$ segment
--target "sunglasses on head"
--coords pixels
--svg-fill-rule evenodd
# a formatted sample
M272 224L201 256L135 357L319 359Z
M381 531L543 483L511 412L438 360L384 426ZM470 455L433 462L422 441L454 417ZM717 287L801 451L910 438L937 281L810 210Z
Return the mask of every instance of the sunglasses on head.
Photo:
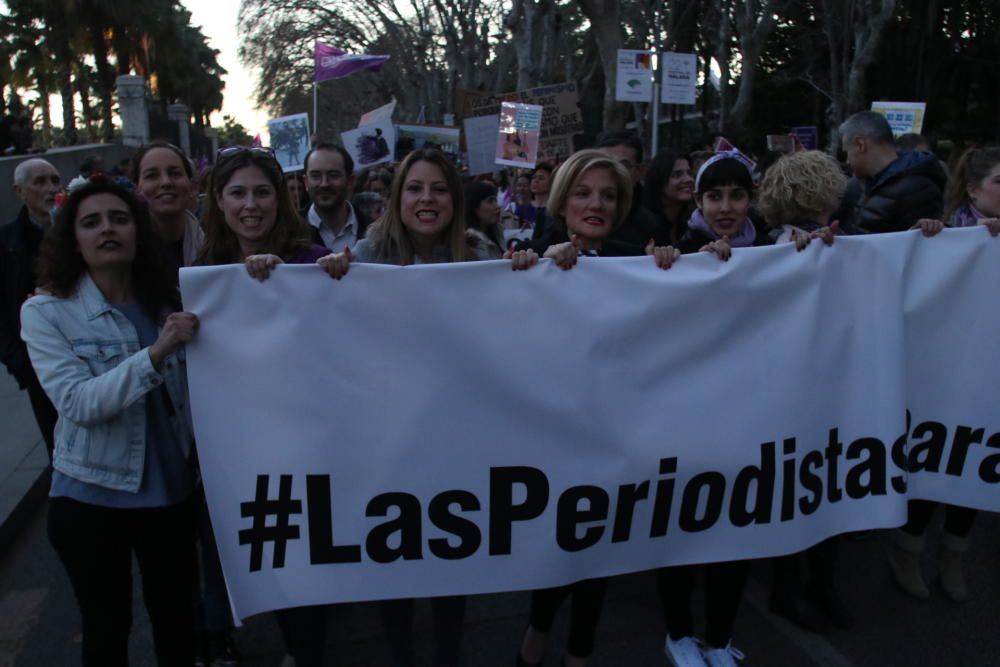
M249 147L245 146L235 146L218 149L216 157L220 159L227 159L246 152L264 157L275 158L275 154L273 150L269 148L259 147L253 146Z

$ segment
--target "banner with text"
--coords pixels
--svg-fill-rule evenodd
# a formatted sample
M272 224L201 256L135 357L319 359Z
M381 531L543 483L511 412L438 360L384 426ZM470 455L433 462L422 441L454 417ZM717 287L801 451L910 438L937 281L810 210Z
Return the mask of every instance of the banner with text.
M798 254L791 245L737 250L726 264L706 253L685 256L669 271L657 270L650 258L584 258L569 272L548 262L515 274L504 261L401 267L356 264L342 281L333 281L315 266L278 266L268 281L256 282L239 266L182 269L183 305L202 320L198 338L188 347L188 368L200 461L214 529L235 612L241 617L291 605L530 589L674 564L762 557L798 551L836 533L902 525L908 498L926 498L1000 511L1000 415L994 398L1000 361L1000 305L992 291L1000 281L1000 242L980 229L947 230L932 240L912 233L839 238L832 248L815 242ZM517 340L517 355L491 354Z

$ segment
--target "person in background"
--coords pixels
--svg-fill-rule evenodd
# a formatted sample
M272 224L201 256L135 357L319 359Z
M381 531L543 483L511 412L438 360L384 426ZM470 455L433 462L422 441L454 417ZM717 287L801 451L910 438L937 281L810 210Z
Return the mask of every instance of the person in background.
M195 663L193 600L196 588L194 501L196 474L182 347L197 333L198 321L194 314L180 312L175 277L164 264L157 235L142 206L124 190L110 183L89 183L72 192L44 240L39 261L39 281L48 294L30 298L22 308L22 335L41 383L58 410L48 521L48 535L72 582L82 617L82 662L85 667L127 666L128 637L132 620L132 558L139 563L144 598L152 626L157 663L163 667Z
M911 229L920 219L934 219L942 216L943 198L947 175L934 154L918 151L901 153L897 151L891 127L883 115L870 111L860 111L848 118L840 127L840 134L847 161L854 174L863 184L863 193L855 206L850 224L851 230L863 233L884 233Z
M490 259L499 259L506 248L503 232L500 223L501 210L496 198L496 188L489 183L481 182L475 182L464 185L465 213L466 228L482 235Z
M134 157L132 179L139 195L147 204L150 216L163 242L163 250L168 264L177 276L180 268L193 265L205 237L198 219L190 211L193 171L191 160L176 146L163 142L154 142L142 147Z
M302 173L296 172L294 173L289 173L285 175L285 185L288 190L290 196L294 207L303 217L307 216L311 204L305 183L305 179Z
M517 213L519 218L524 220L524 226L533 228L533 237L538 237L545 233L550 221L547 210L547 205L553 174L555 169L551 164L543 163L537 165L531 173L529 189L531 197L527 205L519 207Z
M945 219L951 227L966 227L980 224L983 220L1000 218L1000 147L994 147L972 148L964 153L956 166L948 186L946 199L947 207Z
M14 221L0 227L0 359L21 389L27 391L34 416L45 443L48 456L52 460L57 415L51 401L42 388L29 359L27 348L20 336L20 313L22 304L34 293L37 286L35 267L44 234L51 226L51 210L61 186L61 178L55 167L43 159L34 158L21 161L14 169L12 189L23 205Z
M651 238L658 245L667 245L672 239L664 235L658 219L644 204L644 196L642 179L645 169L643 144L637 135L630 131L607 131L597 137L595 148L618 160L629 174L632 187L631 207L623 224L615 229L608 240L635 245L639 253Z
M354 163L349 153L342 147L327 143L319 143L306 155L304 166L307 192L312 203L307 212L307 220L313 231L313 243L325 246L334 252L342 252L346 247L351 247L364 237L369 220L358 215L349 199L355 183Z
M379 193L373 192L360 192L351 197L351 202L355 209L362 215L368 219L374 221L381 217L386 209L386 201Z
M645 173L643 192L646 208L659 218L657 239L676 243L683 235L687 228L687 222L694 208L694 180L689 158L664 149L650 163Z

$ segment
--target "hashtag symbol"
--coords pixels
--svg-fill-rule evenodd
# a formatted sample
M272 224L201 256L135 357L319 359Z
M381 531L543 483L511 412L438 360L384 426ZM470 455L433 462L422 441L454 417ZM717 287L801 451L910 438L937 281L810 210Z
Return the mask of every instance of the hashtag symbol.
M300 500L292 500L291 495L292 475L280 475L278 498L273 500L268 498L269 482L269 475L257 475L255 500L240 504L242 518L253 517L253 526L239 531L239 545L251 544L250 572L261 570L263 555L263 547L266 542L274 542L272 568L284 568L287 541L300 538L300 528L296 525L289 525L289 517L293 514L302 514L302 504ZM267 527L266 522L268 516L275 516L275 525Z

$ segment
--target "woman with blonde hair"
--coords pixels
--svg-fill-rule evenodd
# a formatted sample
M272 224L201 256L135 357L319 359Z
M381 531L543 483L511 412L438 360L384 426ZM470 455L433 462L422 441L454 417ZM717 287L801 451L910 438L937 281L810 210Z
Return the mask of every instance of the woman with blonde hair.
M808 235L833 225L835 221L829 220L839 206L847 185L847 179L839 165L831 156L819 151L804 151L783 156L768 169L759 185L757 207L776 234L776 244L803 238L802 232Z

